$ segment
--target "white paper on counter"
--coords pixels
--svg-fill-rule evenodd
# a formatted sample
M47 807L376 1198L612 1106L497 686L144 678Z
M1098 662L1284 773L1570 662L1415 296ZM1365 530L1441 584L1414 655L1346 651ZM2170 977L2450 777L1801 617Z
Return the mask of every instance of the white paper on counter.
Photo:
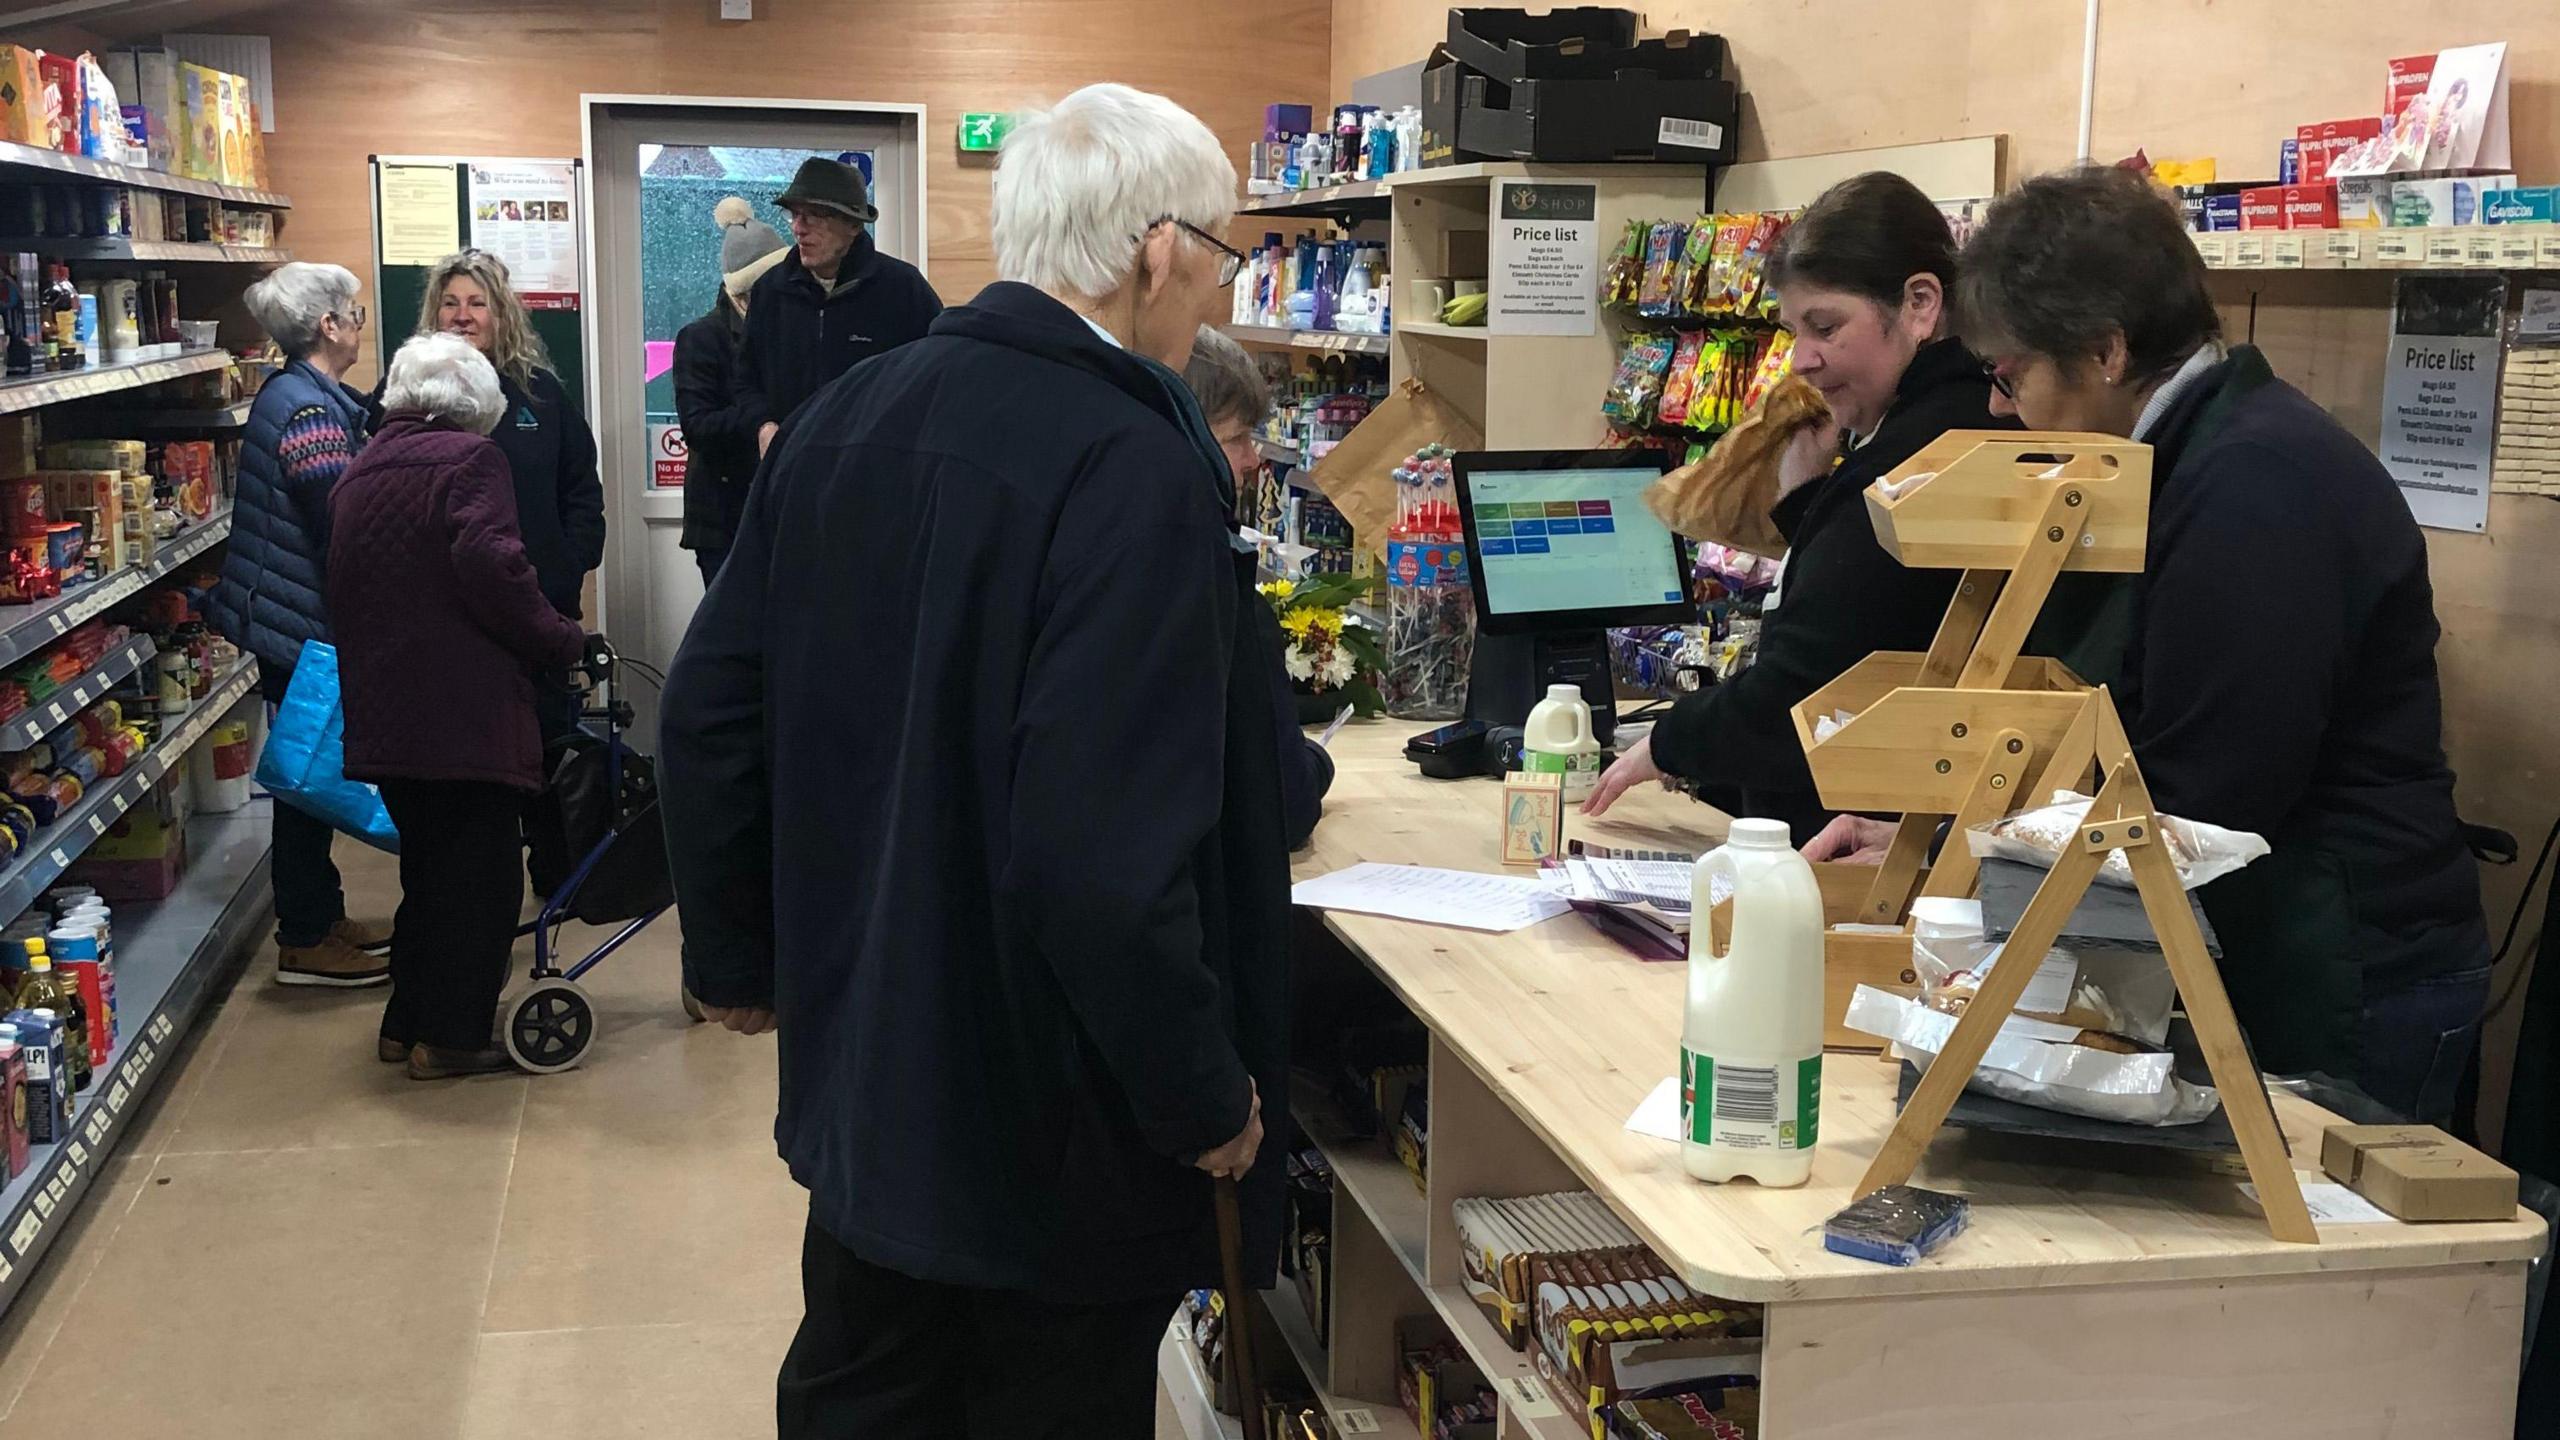
M1626 1121L1623 1127L1628 1131L1676 1143L1680 1140L1680 1095L1678 1077L1667 1077L1648 1094Z
M2296 1176L2306 1207L2316 1227L2374 1223L2395 1224L2403 1223L2342 1184L2297 1171ZM2259 1203L2257 1186L2243 1181L2239 1188L2252 1203Z
M1366 862L1294 885L1292 903L1319 909L1360 913L1493 933L1508 933L1570 912L1570 905L1534 878Z

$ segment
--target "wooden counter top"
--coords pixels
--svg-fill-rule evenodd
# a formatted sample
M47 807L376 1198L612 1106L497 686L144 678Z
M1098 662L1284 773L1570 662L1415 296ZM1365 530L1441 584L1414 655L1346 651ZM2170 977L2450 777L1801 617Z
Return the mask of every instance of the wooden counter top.
M1636 960L1575 915L1502 936L1341 913L1327 922L1439 1038L1695 1288L1737 1300L1780 1301L2511 1262L2543 1253L2544 1224L2528 1211L2505 1223L2326 1227L2317 1246L2276 1243L2232 1176L2185 1170L2143 1174L2158 1152L2127 1150L2115 1170L2067 1168L2006 1137L1941 1135L1914 1183L1973 1197L1970 1231L1921 1265L1902 1270L1832 1255L1820 1248L1819 1225L1844 1204L1894 1117L1893 1072L1875 1057L1833 1054L1825 1064L1821 1141L1812 1183L1793 1190L1698 1183L1683 1172L1675 1145L1622 1128L1640 1099L1677 1070L1683 967ZM1424 780L1400 754L1406 737L1429 726L1382 720L1347 726L1332 745L1339 770L1311 849L1297 857L1301 879L1366 860L1498 872L1499 785ZM1598 823L1568 816L1567 835L1610 844L1704 850L1723 833L1721 813L1649 787ZM2327 1111L2279 1092L2275 1104L2301 1170L2314 1171Z

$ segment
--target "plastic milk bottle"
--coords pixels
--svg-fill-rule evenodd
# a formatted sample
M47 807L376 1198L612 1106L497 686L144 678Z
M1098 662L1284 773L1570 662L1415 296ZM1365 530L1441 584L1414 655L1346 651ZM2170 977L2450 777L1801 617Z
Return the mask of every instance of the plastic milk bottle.
M1785 822L1744 819L1733 821L1726 845L1699 858L1695 872L1681 1078L1684 1165L1691 1175L1717 1183L1747 1176L1766 1186L1796 1186L1809 1179L1817 1139L1822 1072L1824 974L1822 905L1811 866L1795 851ZM1716 876L1731 885L1730 943L1724 955L1715 954L1708 917Z
M1564 798L1571 803L1589 797L1607 760L1594 733L1591 711L1577 684L1553 684L1529 713L1523 731L1522 770L1531 773L1563 774Z

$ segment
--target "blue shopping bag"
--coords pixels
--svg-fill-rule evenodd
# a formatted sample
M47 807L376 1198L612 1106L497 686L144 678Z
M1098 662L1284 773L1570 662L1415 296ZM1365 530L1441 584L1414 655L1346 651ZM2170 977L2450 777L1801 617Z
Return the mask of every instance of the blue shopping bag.
M377 789L372 785L347 779L343 770L343 716L337 653L331 644L310 640L304 644L285 698L277 709L255 779L282 803L287 803L372 846L396 855L400 839Z

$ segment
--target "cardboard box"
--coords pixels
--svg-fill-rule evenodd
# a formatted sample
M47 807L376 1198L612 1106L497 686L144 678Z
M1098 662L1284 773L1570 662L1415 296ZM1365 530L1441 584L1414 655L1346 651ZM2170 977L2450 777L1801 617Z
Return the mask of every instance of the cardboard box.
M57 470L109 470L127 475L146 474L147 445L141 440L74 440L49 443L42 448L45 468Z
M0 140L43 147L49 143L43 83L36 49L0 42Z
M2285 229L2284 186L2256 186L2242 191L2239 197L2240 229L2244 231Z
M2489 224L2548 223L2560 221L2560 187L2541 186L2498 189L2485 192L2482 199L2482 222Z
M2285 228L2297 230L2337 228L2339 223L2338 209L2335 190L2329 183L2292 184L2283 188L2283 211Z
M2392 205L2392 179L2381 176L2337 177L2330 181L2339 226L2343 228L2374 228L2388 224Z
M38 468L40 424L37 411L30 410L0 415L0 479L12 479L33 474Z
M2434 52L2425 55L2389 60L2387 68L2385 115L2396 118L2414 101L2424 96L2431 82L2436 60Z
M1581 6L1534 13L1511 7L1452 8L1445 45L1461 64L1505 86L1538 79L1608 79L1630 72L1646 72L1665 79L1722 77L1727 46L1721 36L1676 30L1659 39L1637 40L1640 17L1635 11L1613 7Z
M42 101L49 140L48 147L70 153L80 153L79 122L82 92L76 57L39 52L38 63L44 96Z
M219 177L223 184L245 185L248 173L243 122L246 110L245 80L228 72L216 71L217 96L216 102L219 125Z
M2512 1219L2517 1209L2518 1179L2516 1172L2431 1125L2338 1125L2323 1135L2321 1162L2324 1172L2387 1212L2407 1221L2480 1221Z
M1421 77L1421 165L1431 167L1476 162L1490 157L1464 150L1460 145L1460 121L1464 88L1470 72L1453 58L1445 47L1437 47L1426 61Z
M147 113L148 166L167 173L183 173L185 148L185 111L180 85L182 63L171 50L142 46L133 52L138 83L135 101Z
M1731 163L1738 150L1738 89L1732 82L1719 79L1667 79L1639 74L1610 79L1537 79L1510 85L1507 99L1498 98L1485 76L1467 76L1462 93L1458 143L1466 150L1498 157L1554 163L1601 163L1631 161L1719 165Z
M2400 179L2393 181L2390 226L2461 226L2483 223L2482 197L2490 191L2515 188L2513 175Z
M221 157L220 84L218 72L183 61L178 66L184 130L181 172L190 178L219 182Z
M2232 232L2241 229L2241 206L2239 193L2207 195L2205 202L2206 225L2202 228L2209 232Z
M2300 159L2300 183L2317 183L2328 178L2331 166L2337 157L2364 141L2379 136L2382 122L2378 116L2301 125L2297 130Z
M1564 816L1563 776L1559 774L1533 774L1523 772L1505 777L1501 835L1501 859L1505 865L1535 865L1561 853Z

